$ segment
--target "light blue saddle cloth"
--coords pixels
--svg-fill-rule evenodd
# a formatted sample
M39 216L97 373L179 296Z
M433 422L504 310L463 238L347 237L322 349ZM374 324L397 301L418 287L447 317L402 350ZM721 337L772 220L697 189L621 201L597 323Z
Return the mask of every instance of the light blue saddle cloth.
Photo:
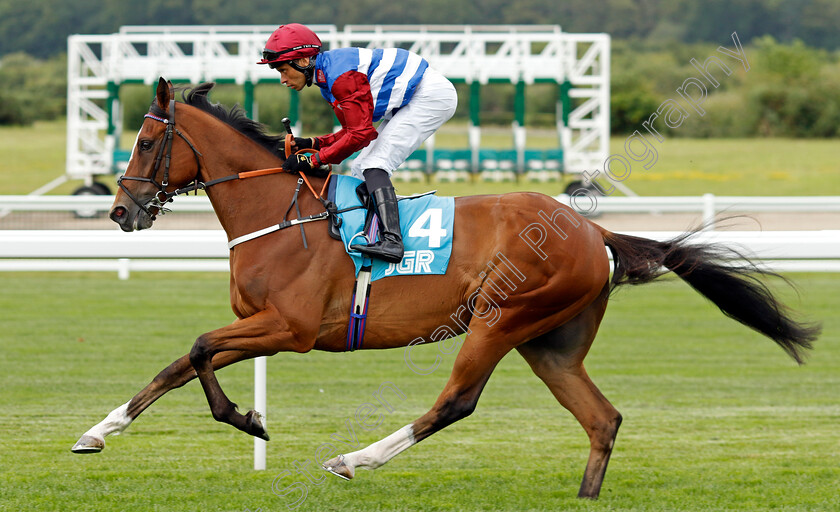
M372 259L372 281L386 277L398 275L424 275L445 274L451 256L453 233L454 211L454 199L450 197L438 197L431 194L422 197L401 199L399 203L400 223L406 254L400 263L394 264ZM356 275L360 272L364 259L360 252L348 249L350 244L367 244L362 234L366 213L365 208L358 208L338 214L342 221L340 231L345 250L354 262ZM363 182L357 178L341 175L333 175L330 182L328 199L336 204L339 211L361 205L355 189Z

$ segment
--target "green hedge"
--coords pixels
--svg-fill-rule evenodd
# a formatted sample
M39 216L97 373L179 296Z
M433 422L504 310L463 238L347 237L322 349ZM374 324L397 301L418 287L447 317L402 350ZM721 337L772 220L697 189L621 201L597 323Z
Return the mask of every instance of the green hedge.
M66 115L67 73L66 56L62 55L45 61L37 59L23 53L16 53L5 56L0 63L0 125L28 125L38 120L46 120L58 118Z
M840 53L810 48L798 41L783 45L767 35L744 49L751 69L745 71L740 63L718 52L715 45L673 45L669 47L653 48L637 43L614 41L611 84L611 129L613 134L626 134L642 128L641 123L649 118L664 100L674 99L685 106L690 115L679 128L662 130L664 136L689 137L740 137L763 136L806 137L840 137ZM711 55L718 56L733 72L728 77L714 67L720 86L715 88L708 85L703 116L697 115L676 92L686 78L701 76L690 64L692 57L702 62Z

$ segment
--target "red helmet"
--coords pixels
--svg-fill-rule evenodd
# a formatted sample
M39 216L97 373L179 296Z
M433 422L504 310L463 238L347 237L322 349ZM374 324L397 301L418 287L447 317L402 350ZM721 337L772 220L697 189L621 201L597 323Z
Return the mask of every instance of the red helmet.
M322 42L314 32L302 24L293 23L282 25L272 33L267 42L263 51L263 59L256 64L267 64L283 62L316 55L320 52Z

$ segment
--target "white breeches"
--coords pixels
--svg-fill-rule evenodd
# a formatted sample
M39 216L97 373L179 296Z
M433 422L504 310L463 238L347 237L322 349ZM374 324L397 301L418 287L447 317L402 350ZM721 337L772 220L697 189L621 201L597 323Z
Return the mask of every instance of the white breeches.
M427 68L410 101L389 118L383 118L378 127L378 137L363 149L351 165L351 175L364 180L363 170L373 168L386 170L390 175L430 136L453 115L457 106L457 94L451 82L439 72L431 68Z

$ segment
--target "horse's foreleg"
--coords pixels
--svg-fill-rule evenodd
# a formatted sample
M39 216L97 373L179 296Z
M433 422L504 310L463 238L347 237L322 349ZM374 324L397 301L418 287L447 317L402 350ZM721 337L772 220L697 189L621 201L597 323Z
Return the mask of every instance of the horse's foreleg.
M504 355L511 350L512 346L496 343L488 343L486 334L475 328L465 341L456 359L449 381L430 411L412 423L361 450L336 457L323 463L324 469L345 479L353 478L356 467L374 469L384 464L403 451L449 425L471 414L474 410L480 395L494 368Z
M87 431L77 442L71 450L76 453L98 453L104 448L106 435L117 435L124 431L142 412L164 394L171 390L182 386L197 376L189 360L189 356L185 355L174 362L161 372L142 390L129 401L113 411L102 421ZM245 358L247 354L240 352L226 352L213 359L212 364L217 369Z
M279 315L273 311L266 310L201 336L196 340L188 357L196 372L206 396L214 419L231 425L251 435L269 440L260 414L253 410L244 415L239 413L236 405L226 396L216 377L212 362L214 356L233 351L245 353L246 357L269 356L281 351L307 351L314 343L314 336L309 344L302 343L303 336L297 337Z

